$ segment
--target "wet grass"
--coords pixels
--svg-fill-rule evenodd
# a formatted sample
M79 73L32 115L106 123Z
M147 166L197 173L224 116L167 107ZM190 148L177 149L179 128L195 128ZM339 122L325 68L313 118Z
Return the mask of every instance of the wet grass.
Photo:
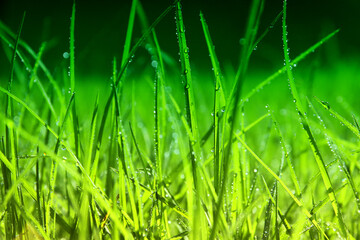
M1 175L0 239L252 239L256 238L271 239L305 238L314 239L356 239L360 238L359 163L359 114L356 110L356 99L345 96L348 92L337 92L337 97L329 96L326 88L315 89L310 96L297 79L304 77L308 63L301 64L305 58L312 59L319 49L340 31L335 29L291 60L287 21L287 0L271 23L261 23L261 17L264 10L264 0L254 0L249 11L246 30L241 41L240 61L233 73L227 71L217 54L205 13L200 13L201 30L204 34L203 43L209 54L203 58L209 62L209 71L199 73L191 68L191 52L187 44L192 34L186 34L183 16L183 7L178 0L168 8L150 25L140 1L134 0L130 8L123 54L113 60L111 80L105 83L83 81L75 72L76 65L75 36L76 4L73 5L69 31L69 68L62 69L65 74L54 73L42 59L47 53L47 43L43 43L37 53L21 37L22 21L16 34L0 21L0 36L10 67L6 87L1 85L0 144ZM249 69L254 52L276 28L282 31L282 52L284 61L273 74L253 74ZM179 40L173 44L179 49L179 66L172 65L168 55L162 51L156 29L160 21L169 13L175 14L174 34ZM151 57L148 68L140 72L135 55L143 47ZM333 75L319 68L315 82L323 82ZM331 89L344 84L341 79L333 78ZM137 39L132 33L138 26L143 34ZM344 70L341 64L331 71Z

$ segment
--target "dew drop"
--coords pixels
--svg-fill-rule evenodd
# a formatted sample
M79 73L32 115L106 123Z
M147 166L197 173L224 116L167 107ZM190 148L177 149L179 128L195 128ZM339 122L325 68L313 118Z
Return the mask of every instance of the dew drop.
M68 59L70 55L69 54L68 52L64 52L63 54L63 58L66 59Z

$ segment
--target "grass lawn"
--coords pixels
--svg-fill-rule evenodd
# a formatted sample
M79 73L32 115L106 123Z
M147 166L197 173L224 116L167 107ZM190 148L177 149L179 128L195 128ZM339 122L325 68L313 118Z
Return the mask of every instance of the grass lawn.
M76 38L77 4L73 4L69 30L68 50L60 57L63 64L52 68L45 59L58 58L47 54L53 42L43 42L39 49L32 48L21 35L26 17L25 13L17 29L12 29L0 20L1 54L9 61L0 82L0 239L276 239L360 239L359 157L360 119L358 90L360 86L359 60L355 58L340 61L328 61L323 55L332 57L341 29L333 28L297 54L293 54L288 32L296 32L288 26L288 6L285 0L272 22L262 22L261 17L266 8L263 0L253 0L249 9L246 27L240 42L241 51L237 54L239 61L235 66L218 58L211 32L212 28L206 21L206 13L200 12L201 40L208 53L201 60L207 63L208 69L192 68L191 53L197 51L188 47L191 36L186 33L182 5L178 0L168 7L152 22L148 20L144 8L138 0L133 0L129 13L122 55L115 55L108 76L77 74L77 69L83 67L77 59ZM275 64L278 68L273 71L252 60L254 55L261 54L271 60L271 52L260 53L272 32L278 33L279 48L272 51L283 59ZM171 34L177 37L178 56L172 56L162 49L161 43L166 36L157 35L156 30L165 24L173 24L177 26ZM174 23L163 22L169 14L175 15ZM134 37L134 31L140 30L141 35Z

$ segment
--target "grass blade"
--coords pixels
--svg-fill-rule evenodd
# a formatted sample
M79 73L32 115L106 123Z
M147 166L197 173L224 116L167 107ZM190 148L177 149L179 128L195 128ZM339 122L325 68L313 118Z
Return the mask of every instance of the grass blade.
M239 102L240 98L242 84L245 78L249 61L250 52L250 48L255 38L262 10L263 1L259 0L253 0L251 7L248 22L245 35L245 40L246 44L243 46L243 50L241 58L240 63L233 87L227 102L227 106L225 112L226 119L230 116L232 120L230 126L229 139L232 139L234 127L237 120L237 106ZM217 230L216 230L218 221L219 213L222 208L223 198L226 187L227 180L228 176L230 154L231 150L231 145L230 143L225 151L224 158L222 176L222 185L220 190L219 197L218 201L216 205L216 214L214 220L213 226L210 237L211 240L215 239ZM224 137L225 126L223 126L223 135Z
M330 178L325 166L323 159L311 130L299 96L295 83L290 60L288 44L286 19L287 15L286 11L287 1L288 0L284 0L283 9L283 20L282 22L283 30L282 34L283 38L283 45L285 64L291 91L300 119L302 126L308 137L311 148L315 158L317 164L320 170L322 178L330 199L333 207L334 212L337 218L343 235L347 236L346 228L343 219L338 202L337 201L333 186L331 182Z
M360 138L360 133L357 126L357 124L355 121L356 127L347 120L335 111L330 107L329 103L322 101L316 97L315 96L315 100L322 105L325 109L329 111L329 113L337 119L343 124L359 138Z

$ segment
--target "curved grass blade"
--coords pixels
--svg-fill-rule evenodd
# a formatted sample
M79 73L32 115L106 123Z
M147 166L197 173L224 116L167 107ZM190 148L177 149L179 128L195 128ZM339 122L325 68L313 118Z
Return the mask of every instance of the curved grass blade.
M326 42L337 34L340 30L338 29L329 34L300 54L289 63L290 67L296 67L296 65L316 50ZM247 101L254 95L266 86L270 84L272 80L276 79L279 76L287 71L285 66L283 67L260 83L255 87L247 94L243 97L243 101L245 102Z
M58 84L53 77L50 72L41 60L40 59L39 64L40 68L42 69L46 76L49 80L51 84L54 88L58 98L62 106L66 105L65 104L65 100ZM19 40L19 45L22 47L30 54L32 58L36 60L37 56L37 54L33 50L27 43L22 40ZM11 37L16 39L16 35L4 24L0 21L0 29L1 29ZM27 68L31 69L30 63L29 65L22 53L18 50L17 49L17 54L21 59L24 63ZM0 36L3 41L5 41L8 45L12 47L12 45L10 41L0 32Z
M331 115L332 115L348 128L351 131L359 138L360 138L360 133L357 126L355 126L352 124L347 120L335 111L330 107L329 103L322 101L315 96L315 100L319 103L327 110L328 110Z
M287 0L284 0L283 9L283 19L282 23L283 29L282 33L283 39L283 45L285 64L291 91L300 119L302 126L308 137L311 148L317 164L320 170L323 181L331 201L333 209L338 221L343 235L347 237L347 233L344 221L343 220L342 213L334 192L334 189L324 163L323 158L319 150L318 146L312 133L305 113L296 87L292 70L288 45L286 20L287 14L286 12Z
M42 63L40 57L42 54L41 52L45 50L45 41L40 48L40 50L37 56L34 52L35 63L34 68L31 67L27 60L19 50L17 50L17 55L21 60L21 61L27 69L32 72L32 76L29 85L31 86L34 81L38 86L39 87L42 94L53 114L56 119L58 118L55 110L51 102L49 97L44 88L40 80L36 78L35 79L38 66L42 67L41 66ZM12 46L11 42L3 35L1 31L0 32L0 37L6 44L7 45ZM22 41L23 40L19 40L19 45L21 45ZM0 28L1 26L1 20L0 22ZM33 87L28 87L30 89ZM61 99L61 103L62 101L64 99Z
M265 37L269 32L270 31L274 28L275 25L278 21L282 15L283 12L282 9L279 13L271 23L266 29L258 38L253 44L252 47L254 50L256 49L258 45Z
M326 126L324 122L320 116L316 111L312 104L308 101L311 108L314 112L317 117L320 121L321 126L326 138L328 144L330 148L339 162L340 163L339 165L340 169L344 172L347 179L352 189L355 199L357 206L359 212L360 210L360 197L354 181L349 169L348 168L345 161L345 157L340 150L335 142L330 135L328 135L326 130Z
M279 177L276 173L271 170L255 153L241 138L238 138L238 140L247 150L257 161L258 163L264 167L266 171L270 174L281 184L284 189L290 196L293 200L301 209L305 215L323 235L327 240L328 238L323 230L320 226L318 222L314 219L313 215L307 210L303 204L292 192L286 185Z

